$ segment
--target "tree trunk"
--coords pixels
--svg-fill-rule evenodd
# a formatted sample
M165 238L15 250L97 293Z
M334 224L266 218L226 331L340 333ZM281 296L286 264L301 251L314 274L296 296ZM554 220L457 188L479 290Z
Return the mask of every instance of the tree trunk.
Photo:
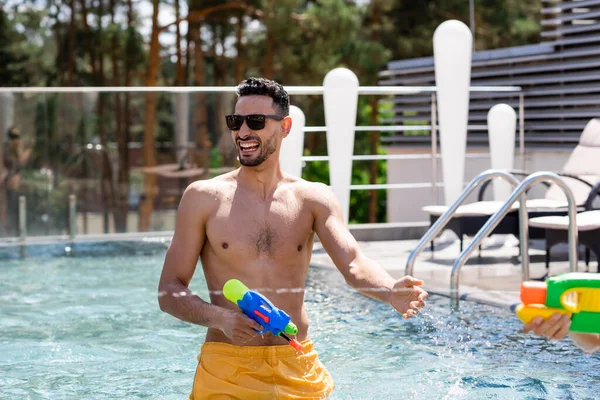
M122 127L123 125L122 136L123 145L120 150L119 187L123 190L121 204L122 208L125 213L125 231L127 231L127 217L129 213L129 205L130 177L130 161L129 152L131 117L131 101L129 92L125 92L124 97L123 111L122 116L123 118ZM127 43L135 39L134 32L133 5L131 0L127 0L127 19L128 23L127 34ZM126 51L125 58L124 87L130 87L133 64L131 57Z
M377 222L377 210L378 194L377 190L371 190L369 194L368 221L369 223L373 223ZM378 99L373 96L370 101L371 105L371 111L370 122L371 126L378 126ZM370 153L374 155L377 154L379 139L379 131L372 131L370 137ZM372 160L370 167L370 184L376 184L378 175L378 160Z
M188 24L188 29L186 35L186 43L185 62L185 66L183 67L184 71L183 84L188 85L190 81L190 70L192 58L191 55L191 41L192 43L191 34L191 28L192 24Z
M379 41L379 19L380 21L379 5L377 0L372 0L371 3L372 40L375 44ZM371 190L369 196L368 219L369 224L377 222L377 212L378 194L377 190ZM372 96L370 100L371 111L370 122L371 126L378 126L378 101L377 97ZM370 142L371 154L375 155L377 152L379 140L379 131L372 131L370 137ZM378 175L378 161L374 159L371 163L370 174L370 184L376 184Z
M73 86L75 70L75 32L76 28L75 7L75 0L69 0L69 6L71 10L71 15L67 39L68 41L67 68L67 78L66 82L67 86Z
M0 237L7 234L7 228L6 230L7 222L7 195L6 191L5 178L4 176L5 172L3 156L4 151L0 151ZM0 139L4 136L2 131L0 134ZM1 98L0 100L0 108L2 105Z
M64 56L63 43L63 39L61 30L62 28L62 24L59 19L59 16L63 15L62 12L62 4L58 3L59 4L55 4L55 11L56 12L52 13L52 7L49 8L50 19L55 21L55 23L52 27L55 32L55 44L57 49L56 53L56 57L54 61L54 66L59 83L59 85L64 86L66 85L65 78L65 70L61 62Z
M273 58L274 60L273 53L274 49L273 48L273 38L271 33L268 27L266 27L267 31L266 36L266 47L264 65L264 77L268 79L273 79Z
M96 62L96 45L93 34L91 34L88 22L88 17L87 0L80 0L81 10L81 18L84 31L89 35L90 39L89 53L90 59L90 64L92 68L92 76L96 78L96 71L97 67ZM89 203L90 188L89 182L86 182L83 208L85 209L84 214L84 232L88 234L88 215L87 208ZM91 196L95 199L97 190L92 184L91 191ZM91 180L94 179L90 176L89 171L86 166L85 175L87 179ZM99 107L97 103L95 107Z
M96 66L96 44L94 39L95 35L90 32L90 28L88 22L88 11L87 7L86 0L80 0L82 15L82 22L84 30L89 34L90 40L90 44L88 48L90 56L90 64L93 70L91 75L95 76Z
M116 138L118 149L118 183L115 189L116 194L115 198L116 204L114 211L114 219L115 231L121 233L126 232L127 228L127 221L129 190L129 173L127 163L128 144L124 132L124 127L122 103L122 94L118 92L114 94L115 98L115 110ZM119 63L119 43L116 30L114 31L111 40L111 59L113 75L112 80L113 86L121 86L121 69ZM115 5L114 0L111 0L110 4L111 12L111 22L115 24Z
M5 181L5 172L4 153L4 149L2 145L0 148L0 236L7 235L7 197ZM5 139L5 132L12 122L8 121L7 110L9 106L7 104L9 95L0 92L0 144L3 144ZM12 105L12 99L10 101Z
M109 233L109 215L114 212L115 196L112 182L112 167L110 162L110 158L106 128L104 121L105 103L105 97L100 95L98 99L98 131L102 152L101 156L102 162L102 184L101 184L104 207L103 213L104 229L104 233ZM105 86L104 56L100 53L98 57L98 67L97 71L98 82L99 86ZM103 6L104 0L98 0L98 25L99 34L102 30L101 21L104 9Z
M196 95L194 121L196 144L196 149L195 158L197 166L206 169L201 178L205 178L209 176L209 152L212 145L208 134L207 117L206 94L199 92ZM200 37L200 31L201 25L199 24L194 26L191 36L194 46L194 86L205 86L205 70L204 53L202 47L202 41Z
M0 237L7 235L7 195L6 190L3 184L0 187Z
M242 42L243 34L244 22L243 20L244 14L240 13L238 20L236 32L236 48L237 56L235 62L235 83L238 84L243 80L244 68L244 63L243 46Z
M184 75L182 59L181 42L181 38L180 23L176 23L176 43L175 41L176 48L176 55L175 78L174 86L182 86L184 81ZM180 20L180 9L179 0L175 0L174 4L176 20Z
M144 167L148 168L156 165L155 145L154 140L155 133L156 115L157 96L156 92L147 92L146 97L144 123L143 150ZM150 47L145 85L151 87L157 85L160 60L159 53L159 34L160 28L158 24L159 4L159 0L153 0L152 30L151 34ZM148 231L150 228L152 212L156 195L156 175L152 173L146 173L145 178L145 189L142 203L140 207L139 231L144 232Z
M236 160L234 146L225 122L225 115L228 113L230 105L226 103L230 95L226 93L218 93L216 96L215 109L217 130L220 134L218 141L218 149L223 158L223 166L234 166ZM226 67L224 64L224 54L217 54L217 46L225 50L225 38L222 30L219 35L214 34L213 51L215 60L213 64L215 81L215 86L225 86Z

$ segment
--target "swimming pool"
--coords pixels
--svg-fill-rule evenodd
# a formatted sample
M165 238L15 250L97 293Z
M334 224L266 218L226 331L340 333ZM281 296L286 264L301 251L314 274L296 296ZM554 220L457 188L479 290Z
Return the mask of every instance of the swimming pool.
M78 244L66 252L65 245L37 246L27 249L28 257L20 259L16 248L0 248L0 399L140 398L184 399L191 389L197 355L205 333L205 328L184 323L160 311L157 304L156 289L167 242L156 240L150 242L130 242ZM423 315L413 320L402 320L394 311L347 288L337 270L311 268L307 283L306 299L311 325L310 333L322 360L333 376L337 387L331 399L517 399L552 398L591 399L600 397L600 355L584 355L568 341L553 343L520 333L520 323L509 311L463 301L459 312L451 312L447 298L432 296ZM202 274L199 268L190 287L202 296L207 296Z

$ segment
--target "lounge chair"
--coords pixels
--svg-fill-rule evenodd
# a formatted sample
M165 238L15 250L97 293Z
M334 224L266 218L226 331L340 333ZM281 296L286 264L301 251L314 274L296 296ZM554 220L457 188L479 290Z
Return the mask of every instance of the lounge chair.
M600 210L594 208L594 203L600 194L600 182L594 186L587 199L584 205L585 211L577 214L576 220L576 224L578 232L578 240L580 244L585 246L585 262L587 267L589 267L590 257L590 250L595 254L598 265L597 272L600 272ZM568 227L569 223L568 216L543 216L529 219L529 226L543 230L545 239L546 259L546 269L549 269L550 260L551 256L550 252L552 247L559 243L568 243Z
M572 190L579 210L585 210L585 204L592 193L597 194L594 189L600 182L600 137L600 119L596 118L589 121L583 131L578 144L570 156L562 171L558 173ZM460 241L460 250L462 253L464 236L474 236L490 217L503 205L503 201L482 201L488 184L483 184L479 192L477 202L461 206L446 227L456 233ZM543 199L527 199L528 214L530 218L567 214L567 204L565 195L559 187L553 184L547 184L548 188ZM519 238L517 203L514 203L513 208L494 230L491 234L512 234ZM424 206L422 210L429 214L431 225L446 211L448 206ZM543 238L546 232L542 229L532 228L530 232L530 238ZM530 174L522 171L510 171L517 176L526 176ZM433 240L430 247L433 253L434 247Z
M582 212L577 214L576 222L578 233L578 240L580 244L585 246L585 263L589 268L590 256L590 250L594 253L598 262L597 272L600 272L600 210L592 210ZM529 226L543 229L545 234L546 260L546 269L549 270L551 248L558 243L568 243L568 227L569 223L568 216L546 216L542 217L532 218L529 222Z

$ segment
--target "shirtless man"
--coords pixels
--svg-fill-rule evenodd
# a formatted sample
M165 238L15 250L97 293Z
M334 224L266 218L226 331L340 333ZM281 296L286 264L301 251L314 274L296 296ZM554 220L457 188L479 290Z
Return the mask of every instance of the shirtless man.
M427 293L419 287L424 282L408 276L395 280L378 264L364 255L344 223L340 207L333 193L325 184L308 182L285 173L280 169L279 156L282 141L290 132L292 121L289 115L289 100L287 92L278 83L262 78L249 78L239 85L235 114L226 117L236 146L241 168L213 179L194 182L186 190L179 205L174 236L167 252L159 285L160 309L184 321L209 327L199 358L191 399L204 399L217 394L221 398L258 399L287 398L325 398L333 391L333 383L325 367L321 364L308 336L308 320L304 304L304 287L312 252L314 233L318 235L323 246L349 285L368 296L390 304L406 318L416 315L423 306ZM225 282L232 278L239 279L251 289L259 289L274 305L287 312L298 328L297 340L303 345L303 353L297 353L283 338L268 334L261 337L255 330L262 330L261 326L246 316L220 293ZM188 290L199 256L210 294L210 304ZM290 291L276 289L299 289Z

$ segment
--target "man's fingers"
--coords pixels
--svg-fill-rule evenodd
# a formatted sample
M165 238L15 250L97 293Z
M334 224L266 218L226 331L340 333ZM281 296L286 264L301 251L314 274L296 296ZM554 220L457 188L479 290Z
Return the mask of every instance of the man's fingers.
M524 325L523 330L524 333L528 333L533 331L539 327L543 321L543 318L539 317L536 317L529 322L529 323Z
M241 339L246 341L250 340L259 334L254 330L253 326L249 324L249 325L240 328L238 332L239 335ZM259 331L262 331L262 327L260 327Z
M263 326L258 323L254 322L256 321L251 321L253 322L250 326L254 329L259 330L257 331L262 331L264 329Z
M256 330L261 331L263 330L263 328L259 323L252 319L248 317L244 316L245 320L245 324L249 327Z
M540 330L542 335L548 338L552 337L560 328L559 322L561 318L561 314L556 313L549 318L540 326Z
M533 328L533 333L539 336L544 336L548 337L549 333L554 333L557 329L552 330L562 315L558 314L554 314L536 327Z
M549 339L557 340L562 338L561 333L567 326L567 332L570 325L569 320L566 319L564 315L560 315L556 320L546 331L546 335L545 336Z
M421 280L413 277L409 275L407 275L401 279L406 286L419 286L423 285L424 281Z
M425 306L425 303L422 301L414 301L410 302L410 307L413 309L419 310Z
M427 299L429 294L426 292L422 292L419 296L418 299L421 301L425 301L423 300Z
M560 326L560 328L554 336L554 339L558 340L562 340L568 333L571 325L569 316L564 315L562 318L562 323Z

